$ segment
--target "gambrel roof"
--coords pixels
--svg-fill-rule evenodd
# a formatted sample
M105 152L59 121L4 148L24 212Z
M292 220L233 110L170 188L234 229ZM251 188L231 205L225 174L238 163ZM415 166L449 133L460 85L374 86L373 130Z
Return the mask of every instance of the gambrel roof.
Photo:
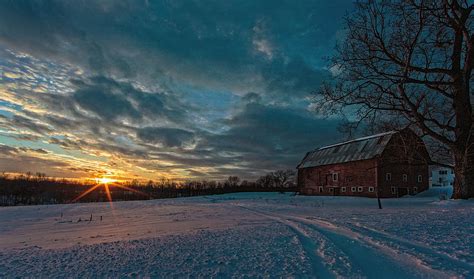
M307 153L306 155L297 168L303 168L334 164L370 159L374 158L381 155L391 138L398 131L392 131L360 138L340 143L322 147Z

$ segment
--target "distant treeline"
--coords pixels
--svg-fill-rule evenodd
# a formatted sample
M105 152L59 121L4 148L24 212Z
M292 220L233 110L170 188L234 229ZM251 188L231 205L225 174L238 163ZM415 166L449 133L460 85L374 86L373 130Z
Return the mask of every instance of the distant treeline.
M184 197L242 192L281 192L296 191L295 172L287 169L287 171L278 171L267 174L254 181L242 180L236 176L230 176L226 181L197 181L177 182L166 179L161 179L157 181L140 182L136 180L128 182L120 182L109 184L108 188L113 201L140 200ZM107 187L91 182L80 182L71 180L50 178L41 173L29 174L14 176L0 175L0 206L71 203L76 202L101 202L108 201ZM92 192L82 195L95 186L97 186Z

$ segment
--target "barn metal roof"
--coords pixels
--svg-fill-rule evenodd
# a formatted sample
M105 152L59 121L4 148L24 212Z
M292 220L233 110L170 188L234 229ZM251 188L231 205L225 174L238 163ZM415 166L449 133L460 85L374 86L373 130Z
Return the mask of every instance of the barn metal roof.
M388 132L382 133L348 141L322 147L307 153L307 154L297 168L304 168L311 167L334 164L370 159L374 158L382 153L393 134L398 133L395 131Z

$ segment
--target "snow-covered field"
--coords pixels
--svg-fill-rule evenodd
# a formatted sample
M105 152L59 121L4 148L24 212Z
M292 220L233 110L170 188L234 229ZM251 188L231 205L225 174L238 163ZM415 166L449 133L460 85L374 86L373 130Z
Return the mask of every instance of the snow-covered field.
M345 277L390 278L446 278L453 277L474 278L474 201L439 201L437 196L429 196L382 200L384 208L379 211L376 199L341 197L312 197L273 193L241 193L216 196L146 201L116 202L111 210L109 203L100 203L0 208L0 278L21 277L166 277L287 277L322 278Z

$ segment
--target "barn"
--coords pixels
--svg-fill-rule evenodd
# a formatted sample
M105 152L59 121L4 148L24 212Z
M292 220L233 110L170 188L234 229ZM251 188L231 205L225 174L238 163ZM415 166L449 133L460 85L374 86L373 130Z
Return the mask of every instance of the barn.
M298 185L300 194L311 195L356 196L390 198L416 194L429 188L429 167L430 157L422 139L409 129L404 129L400 131L392 131L356 139L319 148L307 153L298 166Z

